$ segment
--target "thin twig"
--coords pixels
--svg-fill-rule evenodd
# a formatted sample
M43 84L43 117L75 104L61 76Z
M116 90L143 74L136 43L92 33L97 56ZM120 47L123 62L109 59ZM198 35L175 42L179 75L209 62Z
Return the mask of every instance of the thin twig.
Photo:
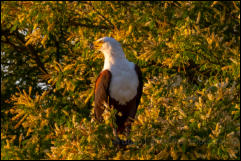
M106 21L112 26L112 30L113 29L115 28L115 24L114 26L110 21L111 20L109 20L97 10L95 8L90 1L88 4L87 2L88 5L92 7L93 10L97 12L97 14L98 14Z
M34 58L34 59L36 62L41 71L45 73L46 74L48 74L47 70L45 69L44 65L41 61L38 54L37 55L37 51L34 48L34 47L30 45L26 47L25 44L26 43L24 39L23 35L20 34L17 30L11 33L10 34L10 30L1 30L2 35L5 35L6 39L6 41L2 41L1 39L1 42L6 43L12 46L16 49L18 49L23 52L23 51L27 49L28 52L29 50L29 52ZM8 38L9 35L12 35L16 37L18 41L19 40L22 44L21 48L20 46L16 46L14 43L10 42L10 40Z

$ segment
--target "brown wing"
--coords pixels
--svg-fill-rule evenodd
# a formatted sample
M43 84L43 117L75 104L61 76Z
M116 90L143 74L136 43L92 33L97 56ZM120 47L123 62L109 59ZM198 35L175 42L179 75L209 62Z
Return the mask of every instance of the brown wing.
M101 72L96 81L95 88L95 97L94 102L95 100L95 106L94 110L96 119L100 121L102 120L102 114L104 110L104 106L103 104L104 100L107 104L108 101L109 93L109 87L111 79L111 72L109 70L105 70Z
M135 65L135 69L138 76L139 84L137 90L136 106L137 108L140 102L141 97L143 88L143 80L141 71L138 65Z

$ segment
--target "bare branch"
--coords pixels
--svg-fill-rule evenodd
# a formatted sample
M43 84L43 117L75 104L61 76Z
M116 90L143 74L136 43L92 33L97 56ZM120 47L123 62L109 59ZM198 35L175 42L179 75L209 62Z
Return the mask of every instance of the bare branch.
M6 40L1 40L1 42L6 43L10 45L16 49L17 51L21 51L21 52L25 51L29 51L29 52L33 57L37 64L40 70L46 74L48 74L47 70L45 69L44 65L41 61L39 56L38 56L37 52L34 48L34 47L30 45L26 47L25 44L26 43L24 39L24 36L20 34L17 30L11 33L10 34L10 30L6 29L6 30L1 29L1 33L6 37ZM19 40L22 44L22 46L17 46L7 38L10 35L12 35L16 37L18 41Z

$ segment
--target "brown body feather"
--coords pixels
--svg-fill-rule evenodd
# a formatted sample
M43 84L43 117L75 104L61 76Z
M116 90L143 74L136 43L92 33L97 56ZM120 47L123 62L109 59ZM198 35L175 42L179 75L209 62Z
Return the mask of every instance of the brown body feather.
M139 105L143 87L142 74L139 67L135 64L135 70L138 76L139 84L137 90L137 95L131 100L124 105L119 104L119 102L112 98L109 94L109 87L111 80L111 73L109 70L105 70L101 72L96 81L95 88L95 115L98 120L102 120L102 114L104 110L104 107L103 102L109 103L109 107L114 107L119 112L121 112L121 115L116 114L117 133L122 133L127 127L130 128L130 124L133 120L135 117L138 105Z

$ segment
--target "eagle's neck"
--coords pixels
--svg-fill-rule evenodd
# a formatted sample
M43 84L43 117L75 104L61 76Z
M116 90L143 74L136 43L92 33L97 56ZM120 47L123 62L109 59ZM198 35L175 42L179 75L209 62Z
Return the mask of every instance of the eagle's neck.
M135 70L135 66L134 63L130 62L125 58L124 53L123 54L119 53L120 54L114 53L104 53L105 57L104 67L102 71L106 70L110 71L112 76L109 88L110 96L112 98L119 102L119 104L124 105L129 101L133 99L136 96L137 92L138 83L139 83L137 74Z
M109 50L111 51L105 51L104 54L105 58L104 62L104 66L103 70L107 69L110 70L111 70L112 67L117 66L125 66L128 61L125 57L124 52L122 51L115 51Z

